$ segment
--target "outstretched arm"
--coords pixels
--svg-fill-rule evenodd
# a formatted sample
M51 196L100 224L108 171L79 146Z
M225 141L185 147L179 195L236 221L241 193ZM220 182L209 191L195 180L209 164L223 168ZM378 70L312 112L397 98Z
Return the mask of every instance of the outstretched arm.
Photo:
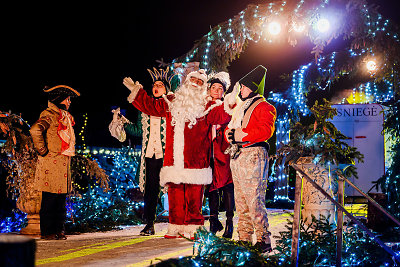
M130 77L124 77L123 83L131 92L127 99L129 103L131 103L139 110L144 113L152 116L165 117L168 109L168 105L163 98L155 99L147 95L142 85L138 82L135 83Z

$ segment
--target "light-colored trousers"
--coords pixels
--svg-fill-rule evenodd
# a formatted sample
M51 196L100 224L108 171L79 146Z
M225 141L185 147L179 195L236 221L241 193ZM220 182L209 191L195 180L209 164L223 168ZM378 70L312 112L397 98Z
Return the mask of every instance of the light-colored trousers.
M239 219L238 224L238 228L239 240L244 241L252 242L252 234L255 232L258 241L263 241L267 243L270 243L268 228L269 227L267 215L267 210L265 206L265 197L268 173L268 154L266 149L262 147L252 147L248 148L242 148L241 154L235 159L231 159L230 163L233 179L235 191L235 197L236 211Z

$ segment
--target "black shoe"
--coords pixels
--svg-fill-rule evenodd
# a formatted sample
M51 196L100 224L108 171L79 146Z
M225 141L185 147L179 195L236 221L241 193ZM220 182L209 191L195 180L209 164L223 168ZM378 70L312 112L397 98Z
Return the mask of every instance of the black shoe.
M211 216L210 219L210 232L214 233L215 234L219 231L223 230L223 226L219 220L213 216Z
M153 223L148 223L140 233L140 235L145 236L153 235L155 234L154 225Z
M233 224L232 220L227 220L226 223L225 230L223 236L224 238L228 238L231 239L233 234Z
M256 249L260 251L262 253L268 253L272 252L272 250L271 243L267 243L262 241L260 241L255 244Z
M56 235L58 240L66 240L67 238L64 232L60 232L62 233L59 233Z
M43 235L42 234L41 239L48 240L56 240L58 239L56 234L51 234L47 235Z

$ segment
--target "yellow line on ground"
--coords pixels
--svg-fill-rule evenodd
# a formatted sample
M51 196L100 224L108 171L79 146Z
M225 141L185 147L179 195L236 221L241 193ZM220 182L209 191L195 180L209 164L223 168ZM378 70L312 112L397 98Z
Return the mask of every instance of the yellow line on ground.
M118 238L113 240L107 241L105 241L93 244L87 245L82 246L69 249L60 251L58 252L64 252L78 250L84 248L92 247L97 246L108 243L123 239L124 238Z
M118 242L113 243L101 246L94 248L88 248L78 251L55 257L37 260L35 265L40 265L44 264L64 261L93 254L112 249L130 245L142 242L157 237L162 237L160 236L148 236L150 237L146 237L134 238L129 240Z
M193 247L192 247L171 253L165 254L152 259L146 260L136 263L125 266L128 267L141 267L148 266L152 264L155 264L155 261L159 261L164 260L171 258L175 258L182 255L188 253L190 250L191 252L193 251Z

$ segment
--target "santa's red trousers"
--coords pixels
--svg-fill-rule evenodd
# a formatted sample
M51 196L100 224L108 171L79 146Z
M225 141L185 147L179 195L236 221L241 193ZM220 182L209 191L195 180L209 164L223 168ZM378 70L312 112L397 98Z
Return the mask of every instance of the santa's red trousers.
M204 225L204 218L201 211L202 207L203 199L204 185L192 184L180 184L168 183L168 190L169 212L169 224L184 225L192 224L195 225Z

